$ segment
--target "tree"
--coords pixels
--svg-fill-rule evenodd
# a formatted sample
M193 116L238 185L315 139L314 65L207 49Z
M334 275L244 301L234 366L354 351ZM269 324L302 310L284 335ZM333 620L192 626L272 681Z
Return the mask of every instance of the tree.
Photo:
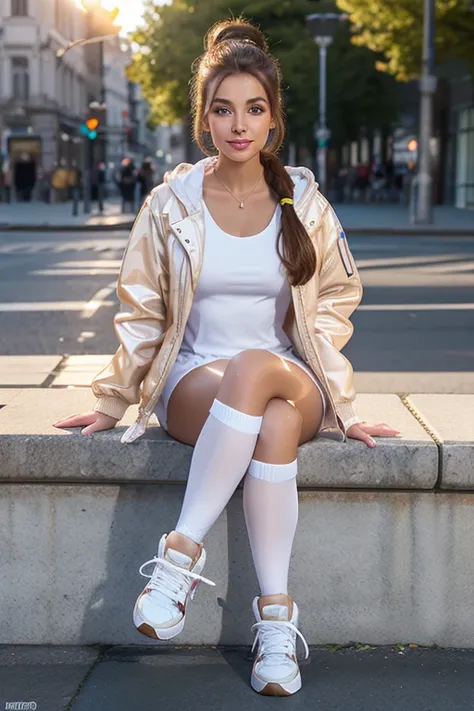
M289 137L297 145L313 149L313 126L318 116L318 48L306 30L305 16L320 6L313 0L189 0L175 0L169 5L155 5L153 0L147 0L143 26L134 34L133 39L140 47L130 70L130 78L140 82L157 120L170 122L184 118L189 113L188 94L191 63L203 52L203 36L211 24L232 14L237 17L241 14L262 27L269 41L270 51L279 59L283 76L283 87ZM394 117L393 80L377 71L375 65L377 57L367 49L353 46L347 29L340 32L329 52L328 114L335 141L342 142L356 137L358 128L363 125L369 128Z
M408 80L418 77L421 68L423 29L423 0L336 0L338 7L349 14L353 29L352 40L354 44L366 47L375 52L383 54L385 58L379 62L378 67L392 74L399 80ZM435 44L437 63L453 58L464 61L472 71L474 67L474 16L472 0L435 0L436 16L436 29Z

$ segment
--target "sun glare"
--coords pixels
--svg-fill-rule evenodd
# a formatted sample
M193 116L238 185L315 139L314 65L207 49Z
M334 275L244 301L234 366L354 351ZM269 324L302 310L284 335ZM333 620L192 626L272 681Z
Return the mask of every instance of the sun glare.
M141 0L102 0L102 5L109 10L111 10L117 7L119 10L119 14L117 18L116 23L121 26L124 32L128 32L134 30L140 22L143 11L143 5ZM76 0L76 5L82 9L82 0Z

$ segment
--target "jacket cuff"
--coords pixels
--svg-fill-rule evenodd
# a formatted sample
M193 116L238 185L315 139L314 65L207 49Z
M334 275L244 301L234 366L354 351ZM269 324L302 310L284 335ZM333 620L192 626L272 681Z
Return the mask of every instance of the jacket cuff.
M365 421L355 413L353 407L352 403L345 402L347 403L340 403L336 404L336 411L343 423L346 431L354 424L360 422Z
M127 402L122 399L109 396L98 399L93 409L118 420L121 420L129 406Z

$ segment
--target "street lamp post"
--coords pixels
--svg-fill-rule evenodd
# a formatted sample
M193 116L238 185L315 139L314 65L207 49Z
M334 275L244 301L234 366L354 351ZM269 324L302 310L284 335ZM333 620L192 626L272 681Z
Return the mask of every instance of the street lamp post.
M306 16L307 26L319 48L319 124L315 132L317 143L316 161L318 177L322 192L325 193L327 188L327 148L331 133L327 125L326 111L327 103L327 50L333 40L333 36L340 22L347 20L347 15L334 13L314 13Z
M332 37L316 36L315 40L319 47L319 54L320 60L319 65L319 126L316 132L317 146L317 154L318 176L321 186L322 192L326 194L327 182L327 144L331 135L327 125L326 111L327 103L326 85L327 71L327 49L332 42Z
M415 214L415 222L419 224L432 224L433 219L432 200L432 181L431 141L433 121L433 98L437 81L434 75L434 23L435 11L434 0L424 0L423 58L422 63L422 75L420 81L421 96L420 101L419 155L419 169L417 178L418 188L418 197Z

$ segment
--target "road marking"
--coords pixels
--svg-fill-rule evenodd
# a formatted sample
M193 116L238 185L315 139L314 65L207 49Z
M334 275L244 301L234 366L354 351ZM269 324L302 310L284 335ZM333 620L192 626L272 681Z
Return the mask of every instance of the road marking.
M44 242L16 242L12 244L0 244L0 254L9 254L13 255L26 254L35 254L39 252L48 252L58 254L70 251L70 252L91 251L99 253L111 250L124 250L128 240L125 238L108 239L100 238L100 241L96 240L80 240L65 242L52 241Z
M82 331L80 335L76 340L77 342L82 343L87 340L92 338L95 337L96 333L91 331Z
M115 291L116 287L116 282L114 281L107 286L99 290L85 306L80 316L82 318L91 318L97 311L101 306L107 303L106 299Z
M474 252L469 253L461 253L430 255L415 255L403 257L373 258L366 259L362 258L356 260L359 269L388 266L386 267L403 266L410 267L412 264L414 269L421 269L429 270L433 269L430 263L438 263L455 261L460 262L470 261L474 265ZM450 265L439 264L440 268Z
M443 264L434 264L434 265L418 267L419 271L430 273L447 273L445 274L453 273L470 272L474 271L474 260L470 262L451 263Z
M448 310L474 310L474 303L449 303L427 304L419 303L421 304L373 304L361 305L357 307L357 311L425 311Z
M98 276L107 275L112 276L117 274L118 269L101 268L79 269L63 269L59 268L57 269L48 269L29 271L28 274L32 276Z
M106 275L115 276L119 271L121 264L121 260L109 259L95 259L97 260L79 261L68 261L58 262L46 269L40 269L29 271L28 274L32 276L89 276Z
M57 301L55 302L27 302L5 303L0 303L0 312L42 312L65 311L85 311L90 306L91 302L77 301ZM99 306L110 306L117 305L115 301L101 301Z

